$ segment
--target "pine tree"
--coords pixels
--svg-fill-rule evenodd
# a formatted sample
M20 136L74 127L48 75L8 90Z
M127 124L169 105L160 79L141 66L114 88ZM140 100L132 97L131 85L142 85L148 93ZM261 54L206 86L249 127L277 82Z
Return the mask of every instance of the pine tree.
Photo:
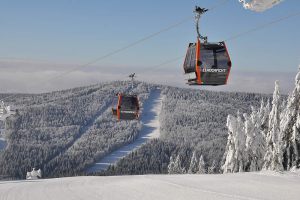
M246 143L245 124L242 119L238 111L237 115L237 118L233 117L232 115L228 115L227 121L228 133L228 139L226 148L224 156L225 158L224 165L221 167L223 171L223 173L232 172L242 172L248 169L246 167L248 157L245 151L246 147ZM249 134L253 132L253 126L249 126L251 121L250 118L248 123L247 121L247 128L250 129ZM248 137L249 142L248 140L248 142L252 144L252 137ZM246 113L244 117L244 118L248 119L248 115Z
M168 165L168 173L170 174L174 174L175 162L175 160L173 156L171 156L170 159L170 161Z
M181 160L180 155L178 155L175 161L174 172L177 174L182 174L186 173L186 170L183 168L181 166L182 161Z
M197 173L198 169L198 160L196 154L196 152L194 151L192 156L188 172L189 174L193 174Z
M245 153L244 153L246 146L245 147L246 139L244 123L241 117L239 111L237 114L237 119L235 135L234 134L235 139L236 159L236 163L234 172L243 172L245 169Z
M263 158L265 151L265 139L263 133L261 122L261 115L262 117L261 111L261 107L259 111L256 111L254 107L250 107L252 111L250 117L246 114L244 114L245 122L245 126L246 142L245 147L246 145L245 154L246 154L245 159L245 163L244 163L246 172L247 171L258 171L262 169L263 162Z
M173 156L171 156L170 161L168 167L168 173L171 174L181 174L186 173L185 169L181 167L181 161L180 156L179 154L176 158L175 160Z
M216 171L217 165L215 160L213 160L212 164L208 169L208 174L212 174L216 173Z
M266 107L264 101L263 99L262 99L260 108L258 113L260 122L260 129L264 138L265 139L267 135L268 131L268 126L270 110L270 102L268 99L267 102Z
M199 167L197 173L200 174L206 174L207 173L206 169L206 165L204 160L203 155L201 155L199 161Z
M275 89L273 95L272 105L272 109L269 116L269 128L266 139L266 149L267 149L266 153L264 157L264 169L271 170L276 170L281 171L283 170L282 161L281 143L280 140L280 96L279 83L277 80L275 83Z
M287 106L281 119L281 135L282 145L280 150L283 151L283 165L284 169L288 170L292 167L300 167L300 130L300 73L300 65L299 67L299 71L295 79L295 87L293 91L289 96L287 102Z
M235 117L231 115L228 115L227 119L227 123L226 125L228 129L228 135L226 149L224 155L224 163L222 167L223 173L234 172L235 164L236 164L235 157L235 151L236 153L235 144L234 133L232 133L236 130L237 122L237 121Z

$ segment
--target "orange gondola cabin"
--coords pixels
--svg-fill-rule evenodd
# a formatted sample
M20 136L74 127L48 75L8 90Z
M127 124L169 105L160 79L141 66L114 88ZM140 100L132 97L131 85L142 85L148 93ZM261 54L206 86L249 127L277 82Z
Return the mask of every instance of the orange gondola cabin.
M227 83L231 68L231 61L226 45L224 41L215 43L207 42L207 37L201 36L199 29L199 22L201 15L202 15L209 10L207 9L196 6L195 10L194 10L196 22L197 39L196 43L189 43L183 66L185 74L189 76L187 84L192 85L211 85L215 86L228 84Z
M120 93L118 94L117 95L117 103L116 108L112 108L112 114L116 116L118 120L131 120L138 119L139 117L139 113L140 109L139 104L139 100L137 96L137 95L124 94Z
M230 73L231 65L231 61L226 47L225 42L214 43L202 42L198 39L196 43L190 43L188 48L184 63L184 72L189 75L188 84L191 85L223 85L227 84L228 78Z

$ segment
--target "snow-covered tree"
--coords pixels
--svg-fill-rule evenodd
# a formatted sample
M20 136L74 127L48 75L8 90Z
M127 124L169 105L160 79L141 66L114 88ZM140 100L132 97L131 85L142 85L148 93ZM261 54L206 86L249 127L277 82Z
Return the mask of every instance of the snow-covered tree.
M206 174L207 172L206 168L206 164L204 160L203 155L200 156L198 167L199 165L197 173L200 174Z
M235 117L231 115L228 115L227 119L227 123L226 125L228 129L228 135L226 148L224 156L225 156L225 161L223 166L222 167L223 172L225 173L230 172L234 172L235 164L236 164L235 157L235 153L236 151L234 143L235 143L234 137L234 133L233 133L236 129L237 124L236 126L237 121Z
M42 178L42 174L41 169L37 170L36 171L34 167L31 172L27 172L26 177L26 179L38 179Z
M216 173L217 165L215 160L213 160L212 165L208 167L208 174L212 174Z
M169 165L168 166L168 173L171 174L181 174L186 173L186 170L185 169L181 167L181 161L180 156L179 154L176 158L175 160L173 156L171 156Z
M170 158L170 161L168 165L168 173L170 174L174 174L175 159L172 155Z
M271 101L267 100L267 104L265 106L265 103L263 99L262 99L260 108L258 112L260 124L260 129L262 132L263 137L266 138L268 131L269 120L270 108L270 102Z
M264 169L271 170L275 170L279 171L283 170L282 161L283 157L282 156L281 148L280 135L280 98L279 81L275 81L275 89L273 95L272 105L272 109L269 116L269 129L266 138L266 153L264 157Z
M197 156L195 151L194 151L192 156L188 172L189 174L193 174L197 173L198 169L198 161Z
M245 137L244 124L241 118L239 112L237 118L233 117L232 115L228 115L227 121L228 133L228 137L226 149L225 154L225 162L223 166L222 167L224 173L231 172L239 172L244 171L244 158L245 142L246 138Z
M281 135L282 145L280 150L283 152L283 165L284 169L288 170L292 167L300 167L300 156L299 158L300 150L300 94L300 65L299 67L299 71L295 79L295 87L293 91L289 96L287 102L287 106L282 116L281 121Z
M244 124L239 112L237 114L237 124L235 134L235 143L236 155L236 159L237 163L235 171L243 172L245 169L245 164L244 166L245 160L245 154L244 152L246 147L245 146L246 140L245 129Z
M295 80L295 88L286 101L281 98L278 81L275 82L275 89L273 94L272 105L270 109L270 101L267 101L267 104L262 100L260 108L257 110L252 107L252 111L250 115L246 114L243 115L245 120L244 125L239 117L228 116L227 124L229 136L225 153L226 158L223 166L222 167L224 173L229 172L235 172L244 170L249 171L255 171L263 169L280 171L284 170L288 170L293 167L300 167L300 68ZM246 134L246 139L242 138Z
M245 126L246 142L245 147L246 145L245 154L245 170L248 171L256 171L261 170L263 162L263 158L265 151L265 140L263 134L261 123L261 119L262 115L261 116L261 111L262 107L259 111L256 111L254 107L251 107L252 111L251 115L249 117L245 112L244 116L245 120Z

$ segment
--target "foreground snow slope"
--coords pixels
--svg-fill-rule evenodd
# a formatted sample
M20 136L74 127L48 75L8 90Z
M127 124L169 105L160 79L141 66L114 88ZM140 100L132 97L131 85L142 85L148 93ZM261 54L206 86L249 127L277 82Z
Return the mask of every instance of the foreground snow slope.
M61 200L70 199L75 200L79 199L98 200L118 200L122 199L127 200L153 199L158 200L178 200L182 199L186 200L213 199L229 199L268 199L272 200L281 199L300 199L300 176L296 174L246 173L239 174L211 175L155 175L133 176L97 177L76 177L26 181L16 181L0 182L0 199L11 200L27 199L34 200L46 199Z
M135 141L116 150L106 156L98 161L91 167L87 169L87 173L98 172L106 169L110 165L116 164L116 162L144 144L150 139L157 138L159 137L160 132L159 114L161 110L162 104L162 95L160 90L155 90L151 92L149 97L145 103L144 103L141 117L142 125L143 125L138 137Z

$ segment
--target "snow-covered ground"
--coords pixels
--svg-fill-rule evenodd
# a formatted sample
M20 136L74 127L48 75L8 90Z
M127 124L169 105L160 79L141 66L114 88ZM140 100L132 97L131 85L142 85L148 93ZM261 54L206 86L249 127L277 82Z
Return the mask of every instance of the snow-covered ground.
M225 200L239 199L248 200L280 200L284 199L291 200L300 200L300 176L294 173L285 174L265 173L239 173L241 174L197 175L155 175L133 176L97 177L76 177L52 179L25 181L14 181L0 182L0 200L39 200L43 199L48 200L64 200L68 199L77 200L122 200L141 200L145 199L150 200L154 199L157 200L200 200L198 199Z
M151 92L149 97L144 104L141 117L141 121L143 125L142 129L137 139L133 143L126 145L115 151L114 151L97 162L90 168L86 169L88 173L94 172L98 172L106 169L109 165L114 164L119 160L127 155L134 150L138 148L149 140L149 139L158 138L160 133L159 114L161 110L162 104L162 96L160 90L155 90Z

